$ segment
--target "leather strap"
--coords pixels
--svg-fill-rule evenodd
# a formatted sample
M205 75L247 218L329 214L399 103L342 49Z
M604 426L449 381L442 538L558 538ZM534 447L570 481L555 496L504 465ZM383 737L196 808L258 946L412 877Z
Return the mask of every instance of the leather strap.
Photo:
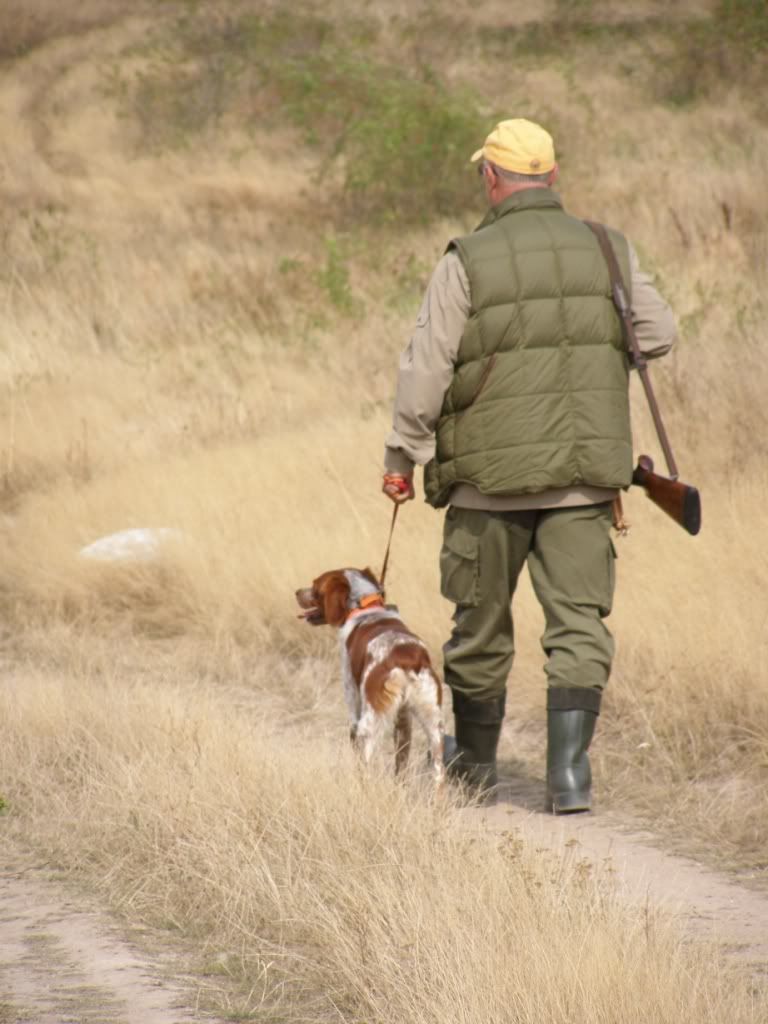
M614 250L605 227L599 222L583 221L595 235L607 265L611 282L612 299L621 319L627 342L627 346L632 360L632 365L638 368L646 366L647 362L639 347L633 325L630 306L625 285L619 264Z
M628 295L617 258L605 226L599 223L586 220L585 225L595 234L609 271L612 299L621 321L632 366L638 370L661 446L665 457L670 477L673 481L678 479L677 467L651 384L647 369L647 361L639 346L634 328Z
M394 505L388 540L381 572L379 579L379 586L383 596L385 587L385 580L388 564L393 534L398 513L400 506L399 502Z

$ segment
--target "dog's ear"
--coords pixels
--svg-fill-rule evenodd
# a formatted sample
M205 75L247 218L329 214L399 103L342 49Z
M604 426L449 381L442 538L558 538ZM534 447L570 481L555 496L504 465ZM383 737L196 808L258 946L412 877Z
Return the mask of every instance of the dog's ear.
M361 571L362 575L367 579L381 592L381 585L379 581L373 572L368 566Z
M340 573L338 575L334 574L329 580L323 590L324 617L327 624L336 627L342 626L347 617L350 592L350 585L344 574Z

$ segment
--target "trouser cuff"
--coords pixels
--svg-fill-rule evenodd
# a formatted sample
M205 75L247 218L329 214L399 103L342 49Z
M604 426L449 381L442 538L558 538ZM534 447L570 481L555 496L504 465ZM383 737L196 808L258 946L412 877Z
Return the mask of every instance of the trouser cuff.
M602 691L593 687L549 687L547 693L547 710L558 710L562 711L575 710L589 711L599 716L602 695Z
M456 690L452 690L453 706L454 715L465 721L480 724L497 724L503 721L505 711L506 693L501 696L483 700L471 698Z

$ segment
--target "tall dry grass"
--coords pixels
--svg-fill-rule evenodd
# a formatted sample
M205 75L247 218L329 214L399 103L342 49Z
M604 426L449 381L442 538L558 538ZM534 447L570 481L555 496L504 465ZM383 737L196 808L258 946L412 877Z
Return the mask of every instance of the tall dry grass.
M231 1005L283 1019L327 1019L335 999L344 1019L595 1020L678 1020L758 1020L718 971L709 973L662 928L650 931L572 874L557 885L524 851L464 842L419 797L354 775L335 741L344 734L333 639L295 620L292 591L332 564L380 565L391 512L378 487L398 352L406 340L430 269L450 235L470 229L482 204L426 226L343 224L333 215L339 177L286 126L250 139L232 127L171 152L136 153L136 130L105 83L136 67L137 24L106 21L96 33L67 40L62 20L53 72L43 36L0 75L4 155L0 217L0 389L0 596L5 660L16 667L1 694L9 740L0 751L9 827L20 830L132 913L172 922L225 955L219 967L255 989ZM638 26L609 47L572 17L561 49L510 50L524 4L473 11L468 3L439 18L430 6L377 5L370 45L377 59L430 61L446 81L494 91L493 109L536 116L556 129L567 208L626 229L679 315L679 349L652 370L683 474L702 488L704 532L689 540L635 492L625 501L634 531L619 547L615 669L595 747L598 805L634 810L690 850L764 881L768 720L764 581L768 559L759 531L768 492L764 457L766 372L762 349L768 213L756 187L768 157L758 111L730 81L686 107L662 101L652 78L681 17L708 15L708 4L680 5L667 33L646 21L663 7L651 2L607 14L587 4L597 25L633 16ZM404 508L395 537L388 593L436 653L448 633L450 609L437 594L441 517L418 502ZM543 686L540 613L525 580L515 604L517 647L501 766L542 777ZM100 536L130 526L171 526L181 534L154 564L106 567L79 558L79 548ZM639 392L633 395L637 450L659 451ZM588 985L580 983L568 928L595 941L577 944ZM419 908L413 934L404 937L400 906ZM388 838L374 875L366 874L380 830ZM555 18L564 5L549 4L536 17ZM330 20L345 9L318 5Z
M304 735L299 747L271 716L238 712L219 690L159 678L127 687L119 677L96 680L46 676L29 670L14 693L4 685L0 698L7 736L0 755L2 774L15 777L15 801L24 808L24 837L81 877L133 920L182 931L199 949L204 1004L224 1007L238 1019L298 1021L440 1022L446 1020L566 1024L575 1021L705 1024L727 1020L742 1024L765 1019L766 1004L741 990L711 950L683 946L671 928L650 909L627 913L610 893L610 884L574 858L562 864L533 853L511 834L494 839L467 831L450 806L433 804L418 793L418 781L397 787L387 778L357 772L345 745Z

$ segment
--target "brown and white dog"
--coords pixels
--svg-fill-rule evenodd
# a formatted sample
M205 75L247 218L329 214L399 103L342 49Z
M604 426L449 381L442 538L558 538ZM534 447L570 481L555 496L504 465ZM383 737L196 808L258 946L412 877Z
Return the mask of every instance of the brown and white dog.
M445 774L443 759L442 691L440 681L433 670L425 644L403 624L396 609L385 606L379 583L369 569L346 568L324 572L310 586L296 591L296 598L306 621L313 625L330 625L339 629L344 692L349 713L351 740L367 764L381 736L394 727L395 741L395 772L401 771L406 765L410 751L412 718L416 719L426 734L435 782L438 788L442 787Z

